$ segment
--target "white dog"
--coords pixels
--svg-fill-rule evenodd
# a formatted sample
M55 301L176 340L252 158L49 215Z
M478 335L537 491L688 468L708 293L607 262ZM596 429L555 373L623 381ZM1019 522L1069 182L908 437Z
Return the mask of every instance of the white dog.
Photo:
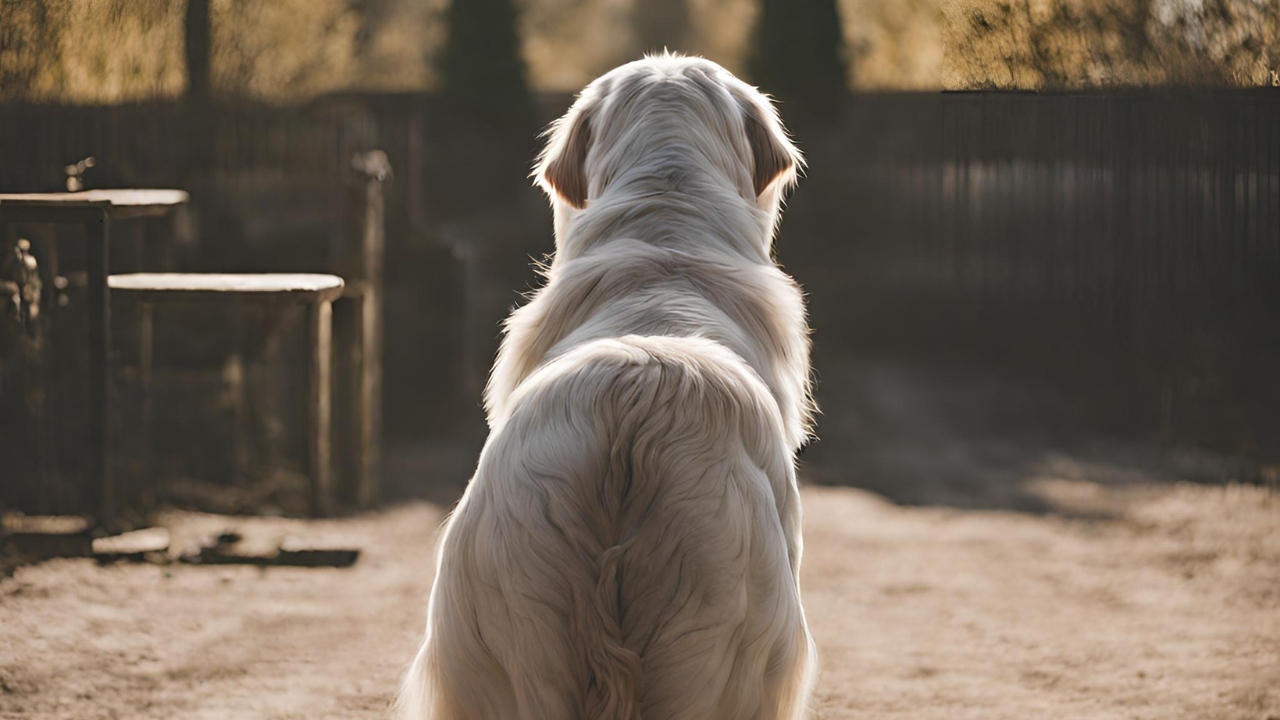
M802 716L814 670L813 649L800 601L801 510L793 464L810 422L809 345L802 294L772 260L771 246L783 189L793 182L800 159L767 98L714 63L665 54L624 65L590 84L553 129L536 175L555 205L556 253L544 288L512 317L485 396L492 430L472 481L443 534L423 645L405 682L399 709L412 720L769 720Z

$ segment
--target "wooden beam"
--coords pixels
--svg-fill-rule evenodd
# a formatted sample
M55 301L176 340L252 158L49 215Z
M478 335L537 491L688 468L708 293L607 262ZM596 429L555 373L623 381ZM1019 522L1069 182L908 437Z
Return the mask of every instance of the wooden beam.
M110 296L108 288L109 260L109 221L105 210L85 225L87 256L89 331L89 432L87 474L93 490L90 495L96 498L99 524L108 526L114 522L116 515L116 490L112 475L110 394L111 390L111 329Z
M360 451L360 474L356 497L357 505L365 509L378 503L380 493L379 480L380 465L382 372L383 318L382 298L385 246L385 214L383 180L389 173L389 167L368 175L364 184L365 198L363 217L364 280L368 289L362 301L360 384L361 420Z
M320 517L331 515L334 509L334 497L331 474L331 393L332 383L331 372L332 350L332 304L328 300L308 305L310 368L309 378L310 386L309 478L311 485L311 510L313 516Z

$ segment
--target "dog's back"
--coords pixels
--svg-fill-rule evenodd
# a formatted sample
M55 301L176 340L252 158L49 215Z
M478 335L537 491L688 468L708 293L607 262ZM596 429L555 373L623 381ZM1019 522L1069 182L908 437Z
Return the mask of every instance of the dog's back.
M797 717L805 694L811 650L796 583L799 548L780 541L798 537L799 508L787 445L776 405L764 384L738 356L705 339L634 336L585 344L547 364L521 386L508 418L491 436L466 496L449 524L430 612L429 636L408 679L404 697L408 718L562 720L577 718L629 720L647 717L696 720Z

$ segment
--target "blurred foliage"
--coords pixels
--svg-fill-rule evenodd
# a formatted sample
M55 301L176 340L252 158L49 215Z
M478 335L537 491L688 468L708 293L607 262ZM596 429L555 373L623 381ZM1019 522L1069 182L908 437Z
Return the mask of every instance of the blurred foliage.
M212 29L212 82L215 95L287 101L357 85L379 89L418 89L428 84L423 43L439 42L440 32L431 32L442 3L428 0L209 0ZM83 103L115 103L182 96L185 87L184 30L186 0L1 0L0 5L0 98Z
M935 90L940 88L943 57L942 14L943 0L842 0L841 12L850 55L854 87L865 90Z
M859 89L1040 89L1173 84L1255 86L1280 81L1280 0L501 0L518 12L518 25L480 30L519 39L530 86L544 90L575 90L600 73L658 46L709 56L738 73L746 73L749 46L758 49L754 75L770 90L784 94L780 79L795 76L803 86L834 88L838 77ZM411 91L441 87L451 0L209 0L212 19L212 80L214 94L288 102L335 90ZM185 82L183 41L185 0L0 0L0 98L83 103L114 103L183 96ZM815 76L789 68L822 66ZM484 6L499 0L464 0ZM843 40L843 55L830 49Z
M288 102L332 90L410 91L440 87L449 0L209 0L213 34L212 80L214 94ZM83 103L112 103L182 97L185 88L184 35L185 0L0 0L0 98ZM610 68L660 46L710 57L742 74L751 28L759 11L759 0L515 0L529 84L542 90L574 90ZM940 61L938 0L841 0L845 31L858 62L857 85L870 88L937 87Z
M420 90L438 85L432 60L443 44L446 34L443 14L448 4L447 0L352 0L351 5L361 20L355 36L355 53L358 60L359 74L351 83L361 89L396 91Z
M176 97L182 93L185 83L182 49L183 1L170 0L5 0L0 3L0 97L79 102L122 102L158 97Z
M1176 85L1197 86L1256 86L1280 84L1280 2L1273 0L970 0L950 3L945 12L946 57L944 63L944 84L955 89L1071 89Z
M523 16L524 50L533 84L541 89L574 90L617 65L638 58L645 52L665 47L672 51L706 56L737 72L742 72L747 39L757 10L757 0L525 0Z
M848 88L845 45L837 0L762 0L751 41L752 52L748 59L748 74L751 80L786 103L789 110L812 116L829 117L837 113Z
M215 94L268 98L274 97L291 98L303 97L346 86L358 71L355 40L360 18L349 0L273 0L266 2L251 0L211 0L211 15L213 34L213 85Z
M665 45L668 49L707 56L734 72L746 75L746 56L762 0L607 0L525 0L525 52L535 87L575 90L594 77L620 63L637 57L646 50ZM860 89L936 89L941 87L942 45L942 0L838 0L839 11L848 48L845 59L854 68L850 83ZM682 16L686 25L682 30L671 26ZM783 0L781 7L790 7L790 0Z

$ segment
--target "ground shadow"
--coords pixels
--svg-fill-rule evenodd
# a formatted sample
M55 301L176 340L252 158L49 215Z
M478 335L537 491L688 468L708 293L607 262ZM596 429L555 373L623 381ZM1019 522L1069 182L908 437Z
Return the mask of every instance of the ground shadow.
M901 504L1046 513L1073 512L1061 504L1052 489L1068 482L1112 487L1144 484L1258 482L1263 472L1255 459L1244 457L1229 457L1196 448L1164 445L1154 438L1099 430L1096 421L1085 414L1067 393L1047 384L1012 379L974 369L940 368L881 358L843 359L824 366L817 397L823 410L818 426L818 439L802 453L803 477L814 484L852 486L871 490Z

